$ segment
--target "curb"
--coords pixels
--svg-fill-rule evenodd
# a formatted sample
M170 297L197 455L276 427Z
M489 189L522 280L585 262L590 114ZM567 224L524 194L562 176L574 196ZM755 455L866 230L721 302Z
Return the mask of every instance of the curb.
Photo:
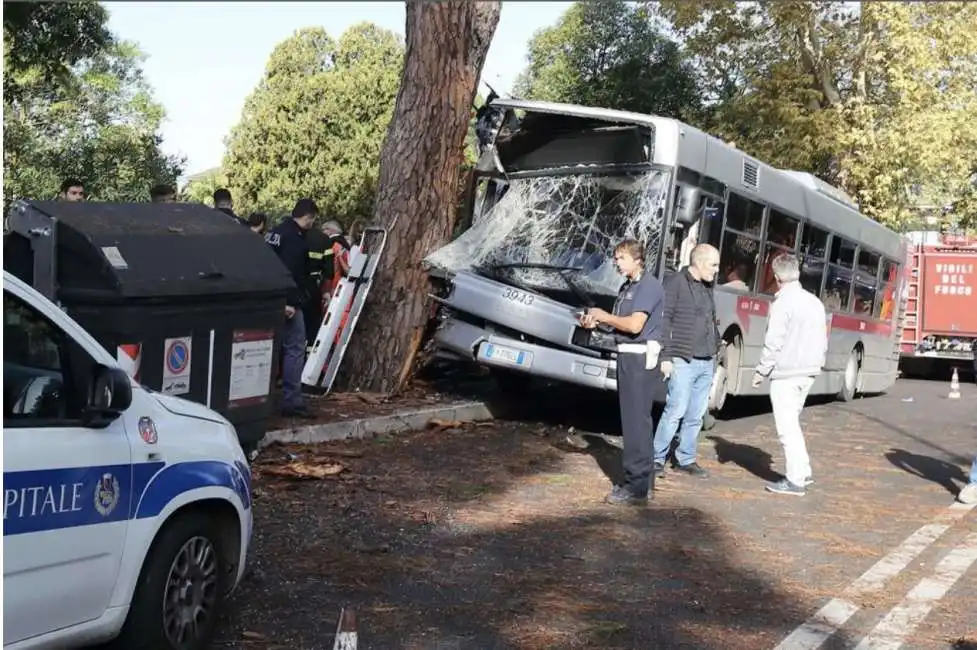
M435 419L467 421L479 421L492 420L495 416L484 402L473 401L455 403L437 407L419 409L405 410L382 416L294 427L294 428L269 431L258 444L259 451L273 443L292 444L313 444L326 442L369 438L384 434L399 433L424 429L430 420Z

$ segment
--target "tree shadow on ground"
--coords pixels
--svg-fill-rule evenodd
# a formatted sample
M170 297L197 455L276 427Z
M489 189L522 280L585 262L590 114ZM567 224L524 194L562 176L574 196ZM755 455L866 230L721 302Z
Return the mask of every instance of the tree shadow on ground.
M761 479L768 482L775 482L784 478L782 474L773 469L773 458L770 453L754 446L745 444L732 442L721 436L711 435L706 438L714 443L717 460L720 464L732 463Z
M892 423L882 418L874 416L870 414L849 409L838 405L833 408L864 419L879 425L889 431L939 452L945 457L956 463L964 464L968 464L973 460L951 451L942 446L935 443L930 439L924 436L918 435L905 428Z
M815 598L782 590L771 562L752 562L756 554L728 533L723 522L692 507L614 508L598 501L609 486L585 469L587 460L558 450L554 442L562 434L533 426L496 428L487 436L474 426L457 431L427 432L370 441L289 449L307 462L340 461L348 469L333 480L295 482L274 478L269 472L285 450L270 448L255 462L256 516L254 552L260 571L240 588L220 629L219 648L330 648L340 606L355 608L360 642L363 647L389 650L587 648L694 648L699 650L771 647L819 606ZM851 647L841 634L823 647Z
M884 455L894 466L918 477L931 481L940 485L953 495L958 494L960 489L956 482L966 485L968 478L965 473L959 466L949 462L928 456L912 453L902 449L891 449Z
M716 415L718 421L732 421L762 415L772 414L769 396L764 395L760 396L735 396L727 398L727 402L722 411ZM827 404L833 401L835 397L831 395L816 395L808 397L805 408Z

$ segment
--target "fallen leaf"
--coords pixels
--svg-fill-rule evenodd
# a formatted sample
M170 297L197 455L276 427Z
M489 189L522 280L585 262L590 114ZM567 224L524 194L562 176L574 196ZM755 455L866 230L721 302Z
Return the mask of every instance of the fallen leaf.
M256 640L261 639L265 639L266 637L260 633L249 631L244 631L242 634L243 638Z
M329 463L317 465L303 462L294 462L284 466L262 468L264 472L273 475L287 478L306 479L321 479L337 475L341 473L345 470L344 466L338 463Z
M464 426L464 422L457 420L445 420L437 418L433 418L427 422L427 428L440 429L458 428Z

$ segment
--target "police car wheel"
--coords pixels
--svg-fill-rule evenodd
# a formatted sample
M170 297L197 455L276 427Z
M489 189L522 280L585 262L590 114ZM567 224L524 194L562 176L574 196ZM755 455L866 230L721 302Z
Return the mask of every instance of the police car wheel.
M169 522L157 537L141 573L126 622L117 642L119 648L146 650L199 650L205 647L213 634L222 604L229 589L231 579L224 539L220 532L219 519L208 516L201 512L190 512Z

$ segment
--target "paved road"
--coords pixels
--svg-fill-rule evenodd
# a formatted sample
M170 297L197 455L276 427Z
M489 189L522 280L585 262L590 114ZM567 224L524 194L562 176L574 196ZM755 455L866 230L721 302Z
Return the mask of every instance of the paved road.
M618 451L601 443L581 452L563 445L568 426L593 430L610 427L613 402L599 397L548 395L520 420L364 442L292 450L309 463L341 462L347 470L334 479L293 483L270 475L284 454L270 452L256 464L258 578L248 581L235 599L233 615L222 626L218 648L330 648L340 605L358 609L361 648L392 649L588 648L877 649L960 650L977 641L977 511L950 506L977 449L977 386L963 384L961 400L947 400L947 383L903 380L886 396L812 405L803 414L817 482L805 498L777 497L761 489L782 467L782 456L764 400L742 403L739 417L718 423L700 442L701 463L713 473L707 481L668 475L649 509L621 511L599 502L619 468Z

